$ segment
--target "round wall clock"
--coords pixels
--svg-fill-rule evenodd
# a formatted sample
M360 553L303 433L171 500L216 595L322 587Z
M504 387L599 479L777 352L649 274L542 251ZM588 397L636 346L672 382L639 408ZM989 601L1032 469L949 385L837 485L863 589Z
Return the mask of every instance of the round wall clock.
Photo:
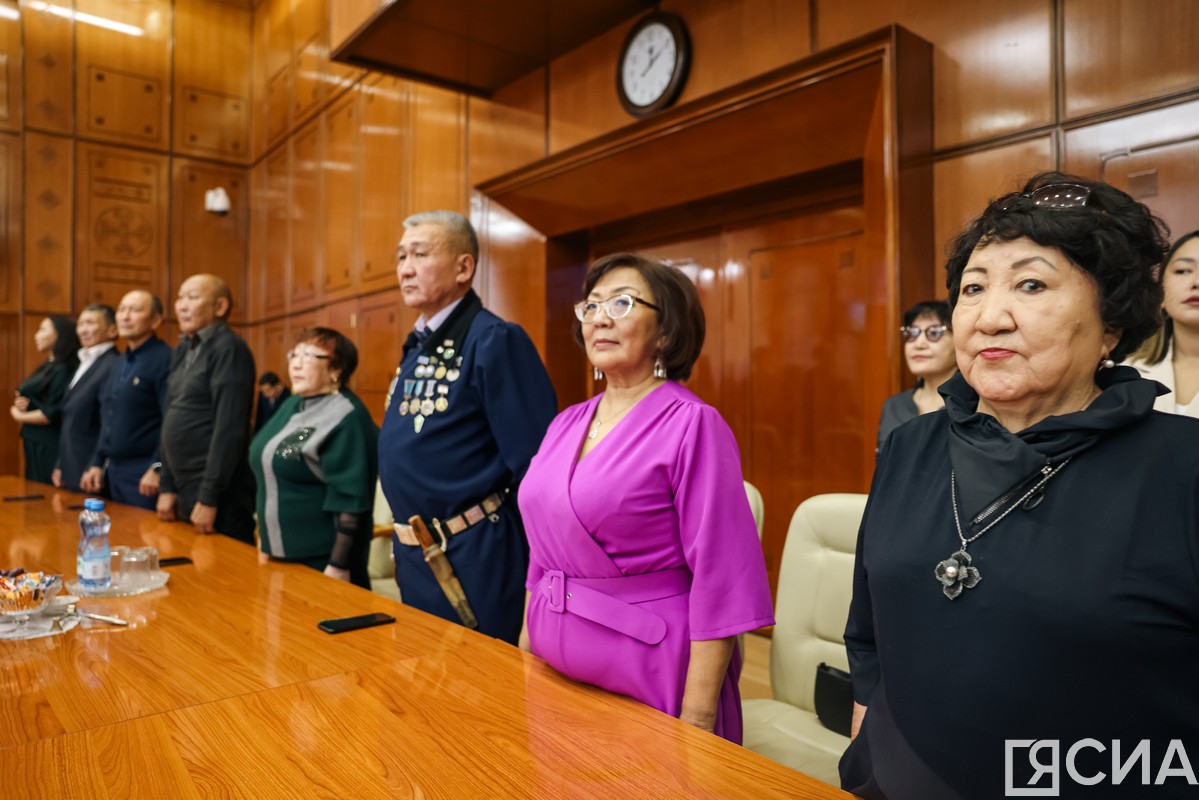
M655 12L643 18L634 25L623 45L617 67L617 92L622 105L629 114L640 117L651 114L669 106L677 99L685 83L691 59L689 36L683 20L676 15L663 12Z

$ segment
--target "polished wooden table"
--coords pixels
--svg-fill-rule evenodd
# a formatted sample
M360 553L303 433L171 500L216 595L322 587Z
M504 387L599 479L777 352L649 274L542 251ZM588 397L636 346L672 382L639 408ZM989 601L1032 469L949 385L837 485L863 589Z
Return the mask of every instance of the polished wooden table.
M156 546L162 557L189 556L194 564L167 568L171 576L165 588L137 597L84 600L79 607L129 619L127 629L87 620L61 636L0 643L0 781L23 798L156 798L245 797L414 798L739 797L848 798L848 794L625 698L568 680L528 653L303 567L280 564L259 565L253 548L220 535L202 536L180 523L160 523L152 513L110 503L112 544ZM0 566L48 570L73 578L81 496L12 477L0 477L0 496L44 495L0 503ZM375 612L392 613L398 623L335 636L317 630L318 620Z

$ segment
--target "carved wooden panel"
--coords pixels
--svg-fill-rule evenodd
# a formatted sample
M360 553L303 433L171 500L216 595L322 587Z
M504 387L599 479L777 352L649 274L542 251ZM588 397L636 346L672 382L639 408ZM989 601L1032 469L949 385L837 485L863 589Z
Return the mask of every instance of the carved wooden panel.
M297 133L292 139L293 153L289 216L291 251L291 280L288 309L292 313L313 305L316 298L317 282L322 263L324 226L321 216L321 156L320 127L314 122Z
M21 7L24 41L25 100L25 123L29 126L67 134L72 130L73 108L72 99L74 67L73 20L63 15L52 13L49 4L23 0Z
M266 161L266 237L265 280L263 309L267 317L286 311L287 298L291 283L289 226L290 206L290 172L289 147L282 147Z
M404 168L408 128L408 82L385 76L379 76L362 84L362 103L361 147L363 168L361 172L361 232L362 262L359 278L360 290L365 291L396 286L394 254L402 234L401 224L408 207L405 202L407 174Z
M1010 0L1006 2L929 3L925 0L855 0L852 4L836 0L815 0L814 7L817 48L819 52L896 22L934 45L935 146L944 148L1053 123L1053 3L1043 0Z
M169 100L171 65L172 5L170 0L145 0L136 4L121 0L76 0L76 13L92 15L112 22L112 26L81 24L76 26L76 77L77 133L88 137L163 149L169 146Z
M21 26L15 0L4 0L0 5L0 130L8 130L19 131L21 126L22 92Z
M1128 192L1151 208L1169 225L1173 235L1177 236L1199 228L1199 149L1199 100L1068 131L1066 135L1064 165L1069 172L1106 180Z
M72 313L74 309L72 290L74 230L73 204L75 152L73 143L69 138L27 131L25 135L25 152L24 255L25 269L24 302L26 308L49 312Z
M135 288L148 288L164 297L167 287L168 203L169 174L167 157L145 152L81 143L77 147L79 174L76 189L76 232L77 250L75 283L77 305L101 301L115 307L124 293Z
M387 391L402 354L402 344L418 315L404 306L398 289L362 298L358 314L360 351L363 356L354 380L356 392L370 411L377 424L382 424Z
M18 136L3 133L0 137L0 310L19 310L21 302L20 278L21 274L20 263L22 236L21 227L21 204L22 183L21 179L22 143Z
M421 84L414 84L412 90L411 123L411 144L409 166L409 209L414 213L427 210L442 209L468 213L466 177L466 101L464 95Z
M1199 81L1199 7L1193 0L1158 0L1148 3L1131 0L1065 0L1061 3L1063 18L1063 44L1062 55L1066 117L1074 117L1196 88Z
M359 196L358 187L360 170L359 145L360 111L356 92L352 92L323 114L326 147L321 164L323 187L322 199L323 211L321 215L325 230L322 288L326 298L343 297L354 289L359 261Z
M251 15L248 10L240 10L208 0L176 0L174 87L175 127L174 149L179 153L244 162L250 158Z
M1054 164L1054 149L1050 136L1044 136L1027 141L994 148L936 162L934 166L934 251L938 260L928 268L934 272L933 284L939 297L946 297L944 263L947 249L954 238L968 222L983 211L990 200L1018 188L1032 175L1052 168Z
M179 287L187 277L199 273L210 273L219 276L230 286L234 299L231 321L240 322L248 319L248 303L245 285L249 196L246 169L177 158L173 160L172 213L172 247L171 296L175 296ZM224 189L230 200L230 211L223 215L205 211L205 193L218 187Z

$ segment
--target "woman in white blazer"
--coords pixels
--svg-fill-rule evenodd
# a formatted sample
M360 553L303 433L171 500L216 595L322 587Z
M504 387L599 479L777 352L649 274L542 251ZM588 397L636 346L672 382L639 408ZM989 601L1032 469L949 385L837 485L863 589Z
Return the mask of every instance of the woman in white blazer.
M1154 404L1157 410L1199 418L1199 231L1193 231L1178 239L1168 253L1162 275L1164 324L1159 334L1142 348L1129 362L1146 377L1158 381L1171 390L1169 394L1159 396Z

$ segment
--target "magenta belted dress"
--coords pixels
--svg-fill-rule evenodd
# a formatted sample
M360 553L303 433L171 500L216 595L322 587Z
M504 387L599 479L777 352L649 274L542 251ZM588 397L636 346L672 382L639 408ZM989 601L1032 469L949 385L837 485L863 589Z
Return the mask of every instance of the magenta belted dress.
M731 430L716 411L680 385L670 381L651 392L580 461L578 455L599 397L564 410L553 422L520 487L519 503L530 545L528 628L533 652L568 677L631 697L676 717L680 714L692 640L721 639L774 623L762 550L743 486L739 452ZM734 652L721 692L715 733L740 744L743 724L737 683L742 658Z

